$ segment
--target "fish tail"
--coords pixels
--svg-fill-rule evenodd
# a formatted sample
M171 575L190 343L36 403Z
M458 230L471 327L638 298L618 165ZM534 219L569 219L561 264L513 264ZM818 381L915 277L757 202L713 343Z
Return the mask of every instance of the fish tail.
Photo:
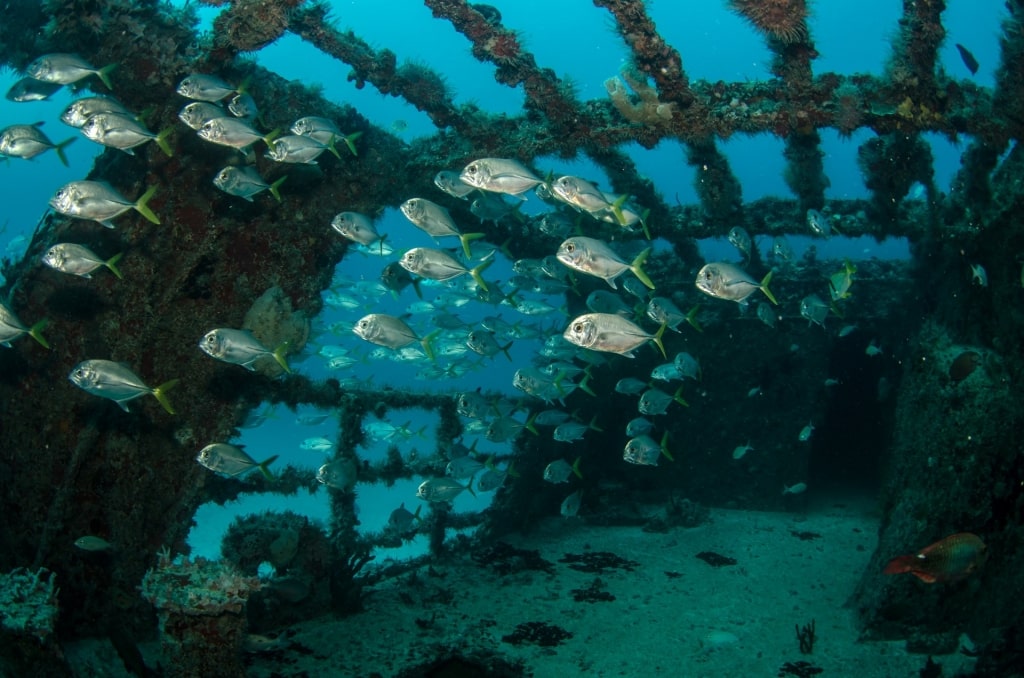
M655 286L643 269L643 265L651 251L651 248L648 248L643 251L634 259L629 268L634 274L644 285L650 289L655 289Z
M623 194L616 199L610 206L611 210L616 221L619 226L625 226L626 222L626 219L622 210L622 207L628 199L628 194Z
M282 132L281 128L275 128L270 132L262 138L269 150L273 148L272 143Z
M158 225L161 223L159 219L148 206L149 200L154 196L157 191L158 186L155 184L148 188L146 192L134 203L133 208L141 214L152 223Z
M428 334L419 341L427 356L432 361L436 360L432 345L433 338L434 339L443 331L439 328Z
M663 342L663 336L667 326L667 322L663 322L657 331L653 336L651 340L656 344L665 359L667 359L667 354Z
M467 260L472 259L472 256L469 244L471 241L483 238L487 235L483 233L469 233L467 234L460 234L459 237L462 244L463 250ZM486 287L484 287L484 288L486 292Z
M640 223L646 239L649 241L652 239L647 222L647 220L650 214L650 208L645 208L642 212L640 218Z
M697 331L702 333L704 331L696 318L696 315L701 305L698 302L686 315L686 321Z
M258 465L259 469L266 479L270 481L274 481L275 479L268 469L269 465L278 459L279 455L273 455Z
M480 274L494 263L493 258L484 262L478 266L470 270L470 274L484 292L488 291L487 285Z
M833 301L830 301L830 309L835 315L841 319L844 319L845 317Z
M275 181L270 185L268 189L275 199L280 203L282 200L279 190L280 186L286 181L288 175L284 175Z
M274 349L272 354L275 360L282 368L287 373L291 375L292 371L287 362L286 356L290 347L290 342L285 341Z
M123 278L122 274L116 265L118 261L122 258L124 253L115 254L115 255L104 262L104 264L117 278L121 279Z
M532 433L539 436L539 433L534 425L534 422L539 412L535 412L530 415L525 423L524 427Z
M77 139L77 137L71 137L53 146L54 150L60 160L65 167L70 166L64 150L65 148Z
M509 361L512 362L512 359L509 350L514 343L511 341L503 347L499 347Z
M341 156L337 150L335 143L338 136L332 134L332 135L327 144L327 148L337 159L341 160Z
M914 555L902 555L890 560L883 570L883 574L892 575L906 573L912 571L916 563Z
M172 125L160 131L156 136L154 140L167 157L173 157L173 150L167 140L168 138L174 130L174 126Z
M774 305L778 305L778 302L768 286L771 280L773 273L774 272L770 270L762 280L759 286L761 290Z
M112 71L116 69L118 63L111 63L99 69L96 73L97 76L108 89L113 90L112 84L109 76Z
M681 405L685 407L689 407L689 404L682 398L683 386L682 384L673 395L673 400Z
M173 379L151 390L153 395L167 412L172 415L177 414L166 395L167 391L168 391L179 383L180 379Z
M358 157L358 153L354 142L363 135L363 131L358 131L342 137L346 146L353 156Z
M596 414L589 423L588 426L589 429L599 432L604 432L604 430L597 425L598 417Z
M48 325L49 320L45 318L36 323L29 329L28 334L42 346L47 349L51 348L49 344L42 334L42 330Z
M474 479L472 476L467 483L465 487L465 488L475 499L476 495L476 494L472 487L472 484Z
M662 438L660 444L660 448L663 455L670 461L675 461L673 456L668 448L668 444L669 432L665 431Z
M243 94L248 93L249 86L252 76L248 74L241 82L234 91L238 94Z
M582 456L577 457L572 465L572 471L576 476L582 480L583 478L582 474L580 470L580 464Z
M581 390L593 397L597 397L597 395L589 385L589 382L592 377L591 373L588 371L586 371L584 377L581 381L578 386Z
M422 291L420 285L420 279L414 278L411 283L416 294L419 299L423 299Z

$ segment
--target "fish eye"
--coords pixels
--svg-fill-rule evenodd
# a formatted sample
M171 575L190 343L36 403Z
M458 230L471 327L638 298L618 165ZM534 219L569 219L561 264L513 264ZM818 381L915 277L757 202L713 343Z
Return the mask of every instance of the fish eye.
M575 249L575 244L570 242L566 246L566 251L572 253Z
M583 328L583 324L581 323L577 323L573 325L573 332L582 332Z

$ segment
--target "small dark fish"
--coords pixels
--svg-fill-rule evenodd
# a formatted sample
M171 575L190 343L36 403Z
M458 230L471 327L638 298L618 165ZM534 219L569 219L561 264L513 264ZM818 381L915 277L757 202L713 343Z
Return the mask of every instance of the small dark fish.
M963 62L973 76L978 71L979 63L972 53L961 44L958 43L954 45L958 51Z

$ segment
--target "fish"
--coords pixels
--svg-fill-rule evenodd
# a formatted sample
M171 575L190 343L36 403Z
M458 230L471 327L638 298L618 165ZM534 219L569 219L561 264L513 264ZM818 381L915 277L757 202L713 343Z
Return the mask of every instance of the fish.
M213 180L214 185L219 189L230 195L240 197L253 203L253 196L268 189L278 203L282 201L279 188L287 178L287 174L268 184L252 166L227 166L220 170Z
M827 317L831 307L815 294L811 294L802 299L800 305L800 314L810 322L818 324L824 328L824 322Z
M955 383L959 383L971 375L975 370L983 365L983 358L979 352L972 350L966 350L957 355L951 363L948 369L948 374L951 381Z
M702 380L702 371L698 360L687 352L680 352L675 357L673 363L682 378L689 378L696 381Z
M498 195L485 193L471 202L470 212L479 218L481 223L490 221L497 225L501 219L507 216L513 216L520 222L524 221L523 215L518 211L521 203L512 204L508 203Z
M637 417L628 422L625 432L628 437L634 437L650 433L654 427L652 422L642 417Z
M486 292L488 288L486 283L480 274L494 263L494 259L489 259L472 269L468 268L449 254L441 250L429 248L418 247L407 250L399 261L400 265L409 272L431 280L443 282L464 275L469 274L480 288Z
M614 390L619 393L629 395L638 395L648 388L649 383L632 377L626 377L619 380L616 384Z
M553 432L553 439L560 442L572 443L581 440L588 430L593 430L599 432L604 431L596 425L596 415L589 424L584 424L574 421L567 421L558 425Z
M768 303L763 302L759 302L757 306L756 312L758 319L771 328L775 328L777 322L779 318Z
M373 313L362 317L353 327L353 332L362 339L371 343L393 349L398 349L418 342L423 348L427 356L433 361L434 355L431 342L441 331L437 330L421 338L401 319L390 315Z
M431 502L450 502L456 497L464 491L468 491L475 497L475 493L472 488L472 479L465 485L458 483L455 479L447 477L438 477L427 480L420 484L417 490L416 496L421 499Z
M656 388L651 388L647 390L641 395L638 405L638 410L643 414L654 416L665 414L669 405L674 401L687 408L688 404L681 396L683 388L681 385L675 393L671 396Z
M654 284L643 269L643 265L651 251L651 248L644 249L631 263L626 263L604 241L577 235L562 242L556 254L558 260L571 269L603 279L614 289L618 289L614 280L629 270L650 289L656 289Z
M61 121L68 125L77 129L82 127L91 116L100 113L117 113L125 115L131 115L130 111L115 98L99 95L75 99L65 107L60 116Z
M354 142L363 135L361 130L347 135L343 134L332 120L318 116L305 116L295 121L289 130L292 134L309 137L325 145L336 145L338 140L342 140L353 156L358 156L358 152Z
M247 122L241 119L228 117L208 119L196 133L200 138L215 144L242 150L261 140L270 148L273 141L278 134L277 130L265 135L258 131Z
M47 319L41 320L30 327L25 326L10 308L0 301L0 345L11 348L11 341L24 334L29 335L45 348L50 349L50 345L42 335L42 331L48 323Z
M696 315L699 309L699 304L696 305L685 314L676 306L672 300L665 297L653 297L646 306L646 313L649 318L659 324L664 324L675 332L680 332L678 327L684 320L699 332L703 332L702 328L696 319Z
M175 127L170 126L155 134L142 125L136 118L126 114L111 112L102 112L90 116L80 129L83 135L91 140L104 146L121 150L130 155L134 155L134 148L151 141L155 142L167 157L173 157L174 153L167 140Z
M81 245L70 243L59 243L49 248L42 258L44 264L60 272L79 276L85 278L91 278L91 273L97 269L105 266L120 279L124 277L116 265L124 253L119 253L105 260L86 247Z
M402 502L399 507L393 510L390 514L385 528L393 532L404 533L408 532L416 520L423 520L419 517L423 506L418 506L415 512L411 512L407 510Z
M784 261L788 261L792 258L793 254L792 250L785 236L778 235L773 239L772 252L773 255Z
M193 130L197 131L203 128L206 123L214 119L229 117L227 112L221 107L212 103L201 101L193 101L182 108L178 114L178 118Z
M743 227L732 227L727 235L727 239L729 243L736 247L746 260L750 258L752 244L752 240L748 232Z
M422 292L420 288L419 280L414 278L396 261L386 265L382 271L380 278L383 285L397 295L408 286L412 285L415 292L420 299L422 299Z
M648 333L634 323L616 314L592 313L579 316L570 322L562 335L566 340L575 345L592 350L615 353L632 358L634 349L648 342L656 343L664 358L665 350L662 338L666 325L662 325L655 334Z
M675 461L667 447L669 433L666 431L663 435L660 444L645 434L638 435L629 440L623 450L623 460L633 464L652 466L657 466L661 455L663 455L671 461Z
M834 274L828 279L831 299L835 301L851 297L850 288L852 287L853 275L858 269L846 258L843 270Z
M6 99L15 102L26 102L46 100L63 86L61 83L51 83L45 82L29 77L25 77L20 79L11 86L5 95Z
M465 417L473 419L486 419L496 411L494 407L488 399L475 390L461 393L456 396L456 409L459 414Z
M315 426L324 423L328 418L332 416L331 414L307 414L298 416L295 420L298 425L305 426Z
M486 492L496 489L502 485L508 476L518 477L520 475L513 469L514 463L510 463L504 471L495 467L492 460L488 460L486 463L487 470L481 476L476 486L477 491Z
M453 219L446 208L426 199L420 198L412 198L400 204L400 209L407 219L418 228L434 238L454 236L460 239L466 259L472 259L472 253L470 249L470 242L485 237L485 233L474 233L462 234L457 227Z
M562 516L567 518L574 517L578 514L582 501L583 490L580 489L566 497L560 505L560 512Z
M795 484L791 486L786 486L784 485L782 493L783 496L790 495L798 495L804 493L808 487L806 483L801 482Z
M665 381L681 380L683 376L674 362L670 362L659 365L652 369L650 376L652 380Z
M267 467L276 460L279 455L274 455L262 462L257 462L240 447L224 443L213 443L202 448L195 459L199 464L212 471L235 477L243 474L255 468L259 470L267 479L273 482L274 478Z
M706 264L699 270L695 283L698 289L710 296L721 299L742 302L757 290L761 290L772 303L778 305L777 300L768 288L773 272L769 271L759 284L739 267L723 262Z
M735 447L732 454L733 459L736 460L742 459L748 452L755 449L750 444L749 439L746 444Z
M813 432L815 429L813 422L809 422L806 426L802 428L798 435L798 441L803 442L807 442L812 436Z
M613 200L609 201L608 196L592 183L581 178L573 176L563 176L554 180L551 184L551 190L557 198L579 210L593 214L593 213L611 209Z
M464 183L478 189L521 197L523 193L544 182L521 163L513 159L491 158L483 158L473 161L466 165L460 173L458 178Z
M84 551L93 552L107 552L113 550L113 546L106 540L100 537L92 535L87 535L79 538L74 541L74 546Z
M116 68L116 64L110 64L101 68L97 69L77 55L65 53L52 53L38 57L27 66L26 73L31 78L44 82L64 85L75 83L94 74L109 89L113 89L109 76L112 71Z
M456 479L470 478L485 467L485 464L471 454L466 454L455 458L448 462L445 469L446 475Z
M448 170L441 170L434 176L434 184L441 190L453 197L460 199L468 199L468 195L476 189L472 186L463 182L459 177L459 172Z
M136 398L146 395L153 395L167 413L174 415L175 411L167 397L167 392L179 382L178 378L168 381L155 388L148 387L137 375L124 365L113 361L100 359L90 359L78 363L69 374L69 378L72 383L88 393L113 400L126 412L130 411L126 403Z
M484 330L473 330L466 336L466 345L474 352L488 357L492 357L501 351L511 363L512 360L509 350L513 344L512 340L502 347L495 338L494 333Z
M581 457L577 457L571 465L563 459L558 459L548 464L543 471L543 479L548 482L555 484L568 483L570 475L575 475L582 480L583 477L580 468Z
M376 229L371 219L367 216L357 212L345 211L337 214L331 221L331 227L346 239L369 247L375 243L381 242L388 236L381 236Z
M326 463L318 468L315 478L318 482L334 489L344 492L351 492L355 486L357 478L357 466L351 459L345 458Z
M549 409L539 412L534 418L534 422L535 426L557 426L569 420L570 416L567 412L557 409Z
M112 219L130 210L134 209L152 223L159 225L160 221L147 204L157 191L157 185L150 186L145 193L133 202L126 198L121 193L105 182L83 180L69 182L58 189L49 201L49 205L56 211L67 216L93 220L108 228L115 228Z
M596 313L615 314L627 318L633 316L633 308L617 294L606 290L601 289L593 291L589 294L586 300L586 305L588 309Z
M229 101L227 107L229 112L233 115L240 118L256 118L259 113L258 107L253 97L249 94L245 92L238 92Z
M175 91L180 95L193 100L215 103L220 101L230 95L244 91L245 84L239 87L233 86L215 75L193 73L182 79L178 84Z
M285 135L273 139L268 143L269 149L266 155L276 162L299 164L314 164L319 156L325 151L329 151L340 160L340 155L334 145L333 139L325 144L311 137L299 135Z
M988 287L988 279L986 269L980 264L971 264L970 267L972 275L972 284L977 284L983 287ZM0 152L2 152L2 147L0 147Z
M550 403L556 400L560 401L570 392L563 387L563 375L559 375L553 378L545 374L535 367L530 366L518 369L513 377L513 386L526 393Z
M970 72L972 76L976 74L979 68L979 63L972 53L967 48L957 42L955 46L964 64Z
M888 575L910 573L925 583L941 583L958 581L970 575L983 565L987 558L987 547L977 535L965 532L950 535L926 547L913 555L901 555L889 561L882 572Z
M871 342L865 348L865 354L870 357L875 357L883 354L883 350L878 346L875 340L871 340Z
M40 122L32 125L26 125L18 124L9 126L0 131L0 155L29 159L33 158L51 149L56 153L63 165L70 166L63 150L74 140L74 136L56 145L38 128L44 123Z
M209 356L221 361L242 366L251 371L255 371L254 362L260 358L267 356L272 357L285 372L290 374L291 370L285 358L289 348L289 342L284 342L271 351L255 338L250 331L227 328L217 328L207 332L199 342L200 349Z
M815 235L820 235L826 237L830 236L833 229L833 225L830 219L817 210L813 209L807 209L806 218L807 225Z
M322 436L320 437L311 437L303 440L299 447L304 450L317 451L329 451L334 449L334 443L328 439Z

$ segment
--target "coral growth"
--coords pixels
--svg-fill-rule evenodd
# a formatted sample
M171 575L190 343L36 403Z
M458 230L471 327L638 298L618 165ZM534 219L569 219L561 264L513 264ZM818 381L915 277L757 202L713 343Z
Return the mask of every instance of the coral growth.
M43 567L33 571L23 568L19 568L0 576L0 627L6 631L33 636L42 642L52 634L58 614L57 591L55 584L56 576Z
M763 33L784 43L792 43L806 40L807 36L806 20L808 15L806 0L729 0L730 7L745 18Z
M217 44L229 47L241 52L256 51L275 41L283 35L289 24L289 13L295 7L301 4L301 0L232 0L230 7L218 15L214 21L214 31Z
M614 106L627 120L644 125L669 126L673 119L675 104L662 102L659 98L656 90L647 83L646 79L627 69L622 72L622 78L614 77L606 80L604 84ZM635 93L640 101L633 101L625 84Z

